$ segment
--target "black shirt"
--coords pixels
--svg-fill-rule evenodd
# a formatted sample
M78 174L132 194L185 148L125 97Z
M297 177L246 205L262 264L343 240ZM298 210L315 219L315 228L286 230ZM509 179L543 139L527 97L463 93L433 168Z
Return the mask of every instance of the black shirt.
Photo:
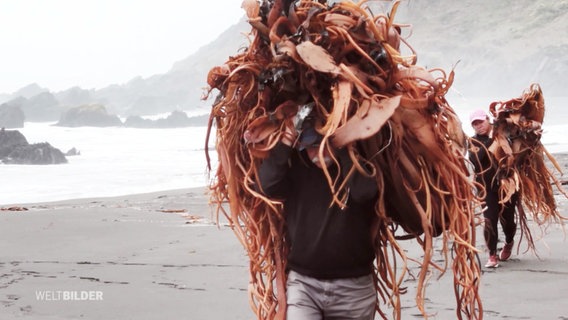
M262 192L268 196L283 200L287 230L286 239L290 247L288 258L288 268L302 274L320 279L356 277L372 273L375 252L373 248L371 230L377 196L377 185L374 178L364 176L356 172L348 181L349 196L343 209L336 204L332 204L332 195L323 171L307 159L306 153L301 153L290 147L280 143L271 152L270 156L264 160L259 169L259 178ZM340 152L339 158L342 174L346 174L352 164L346 152ZM337 173L337 168L333 165L329 169L333 178Z

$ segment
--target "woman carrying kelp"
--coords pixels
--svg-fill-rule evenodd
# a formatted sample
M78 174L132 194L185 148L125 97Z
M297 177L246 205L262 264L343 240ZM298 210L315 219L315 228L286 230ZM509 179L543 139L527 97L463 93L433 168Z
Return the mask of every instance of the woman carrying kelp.
M487 119L483 120L491 133L483 135L484 143L479 143L474 140L470 140L470 150L471 160L478 170L477 176L483 185L477 187L483 190L486 209L484 213L486 220L484 231L490 256L487 267L498 267L499 261L506 261L512 253L514 236L518 225L521 232L520 239L526 238L527 250L534 250L533 236L529 227L526 209L537 226L541 226L556 223L563 224L565 218L558 212L553 192L553 184L566 198L568 195L562 188L560 183L545 163L545 158L548 158L553 167L561 173L561 168L553 157L541 143L542 129L545 113L545 105L543 93L539 85L535 83L523 92L520 97L504 101L497 101L490 104L489 110L494 119L493 124L489 128L488 117L484 110ZM497 233L497 222L501 220L506 238L504 247L498 257L496 253ZM517 251L522 242L518 241Z

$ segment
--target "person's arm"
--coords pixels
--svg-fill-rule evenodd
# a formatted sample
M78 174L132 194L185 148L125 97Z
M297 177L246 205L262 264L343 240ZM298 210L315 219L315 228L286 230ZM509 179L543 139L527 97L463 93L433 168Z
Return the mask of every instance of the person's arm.
M370 176L370 172L364 175L357 170L356 169L349 179L346 186L348 187L350 196L353 201L360 202L370 200L378 196L378 190L376 177ZM353 166L353 163L346 149L337 149L337 154L341 169L342 176L345 177L349 172Z
M477 173L481 172L485 168L487 168L491 160L488 149L492 142L492 139L488 139L484 142L480 141L473 137L470 141L469 155L469 159L473 164Z
M271 150L268 158L264 159L260 166L258 171L259 191L269 197L285 197L289 183L287 175L290 168L289 161L293 148L281 142L280 142Z
M258 174L259 186L258 191L269 197L285 197L289 183L287 176L290 169L289 159L293 151L293 144L297 134L292 128L286 127L286 131L282 136L281 141L271 150L268 158L264 159L259 168Z

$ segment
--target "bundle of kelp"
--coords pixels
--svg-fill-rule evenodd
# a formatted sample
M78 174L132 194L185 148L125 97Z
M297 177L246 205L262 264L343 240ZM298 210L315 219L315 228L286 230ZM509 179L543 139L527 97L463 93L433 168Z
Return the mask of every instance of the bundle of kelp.
M398 241L415 238L424 250L417 289L417 306L424 315L424 284L433 267L445 272L451 254L458 318L478 319L483 315L478 293L480 270L476 260L474 206L478 204L464 158L465 137L459 119L444 97L453 81L453 72L448 75L442 70L428 70L416 65L416 54L401 35L404 27L393 22L399 1L393 1L390 13L373 15L363 0L358 3L347 1L327 5L325 1L266 1L244 0L243 5L252 28L250 45L244 51L229 58L225 64L211 69L208 76L209 94L215 89L220 91L212 108L209 130L216 128L216 145L219 162L211 187L211 200L231 222L236 234L249 254L251 279L250 294L252 307L259 319L283 318L285 314L286 246L284 239L285 227L281 203L255 192L258 166L287 130L294 130L294 117L303 106L310 105L312 116L318 119L316 130L324 137L319 149L320 158L326 148L347 148L357 170L374 173L380 192L376 213L377 226L375 232L377 289L379 296L393 307L394 318L400 319L402 283L408 273L407 261L417 261L407 256ZM433 237L443 236L445 265L433 263ZM340 203L345 193L337 179L326 170L330 188ZM412 54L405 56L399 50L404 43ZM387 314L377 305L377 310L385 319ZM395 265L400 258L403 266Z
M560 166L551 154L546 150L541 141L543 131L542 126L545 114L545 104L542 90L538 84L533 84L518 97L506 101L494 102L490 104L490 111L494 119L494 128L493 132L494 142L488 149L495 156L497 163L497 171L496 178L499 182L499 194L501 202L507 202L515 193L519 194L518 212L523 234L527 236L529 249L534 247L531 235L526 223L527 218L523 206L531 213L534 221L541 225L553 222L563 222L564 218L558 212L552 186L554 184L564 196L568 197L552 170L548 168L545 162L546 156L558 172L562 172Z

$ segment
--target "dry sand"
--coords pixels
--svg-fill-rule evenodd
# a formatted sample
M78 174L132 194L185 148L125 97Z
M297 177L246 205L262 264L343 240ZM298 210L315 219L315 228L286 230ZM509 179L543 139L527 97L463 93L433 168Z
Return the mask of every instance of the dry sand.
M0 319L255 319L247 302L248 269L246 253L229 228L213 225L204 189L198 188L110 198L83 199L37 204L16 204L14 209L27 207L27 211L0 211ZM568 319L568 250L563 229L557 225L551 225L541 241L537 241L538 257L521 246L521 251L496 269L483 269L480 289L484 310L484 319ZM452 274L450 270L443 277L430 279L426 294L426 309L434 315L430 319L455 319L455 301L452 284ZM414 301L416 281L408 280L409 293L403 296L403 319L422 319ZM557 196L561 213L567 215L568 201L562 196ZM411 256L420 257L420 250L408 241L405 245ZM566 157L558 154L558 158L566 170ZM478 248L484 249L479 228L478 233ZM480 253L481 263L485 263L486 253ZM390 309L383 307L390 314Z

